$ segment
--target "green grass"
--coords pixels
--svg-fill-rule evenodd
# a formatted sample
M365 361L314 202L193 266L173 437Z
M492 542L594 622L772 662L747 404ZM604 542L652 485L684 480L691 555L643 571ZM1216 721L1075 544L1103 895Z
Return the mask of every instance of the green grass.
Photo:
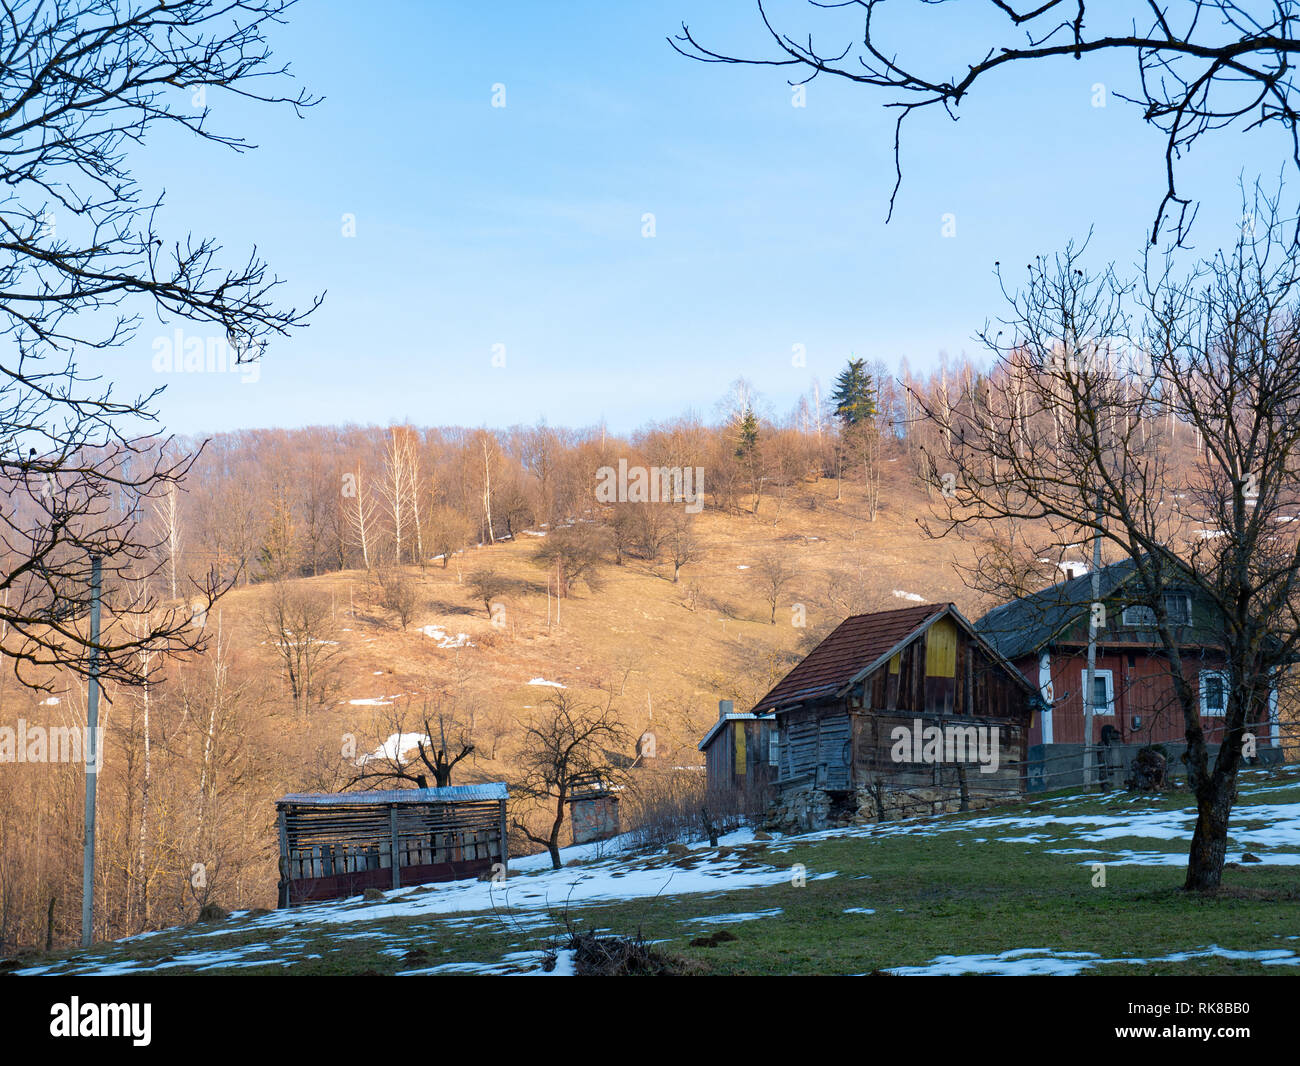
M1053 848L1088 849L1100 863L1122 851L1185 853L1186 842L1138 835L1091 844L1078 839L1084 828L1056 820L1035 827L989 828L982 819L1012 814L1066 818L1179 810L1186 807L1186 793L1152 798L1113 794L1089 797L1051 795L1013 807L929 820L906 832L887 822L880 833L756 843L731 851L731 857L789 872L785 882L767 887L575 907L567 915L576 925L658 940L657 949L688 961L689 970L717 974L845 974L924 964L941 955L993 954L1020 947L1095 953L1105 959L1153 958L1215 945L1233 950L1299 949L1300 911L1300 866L1268 865L1268 849L1248 846L1266 861L1225 870L1224 889L1216 898L1182 894L1183 866L1106 865L1106 887L1093 887L1092 854L1051 854ZM388 974L451 963L499 964L508 953L545 949L564 926L563 906L554 909L547 924L522 928L509 913L445 916L420 915L329 925L305 922L272 928L246 917L98 947L90 952L24 958L23 966L55 962L56 972L77 972L132 960L146 966L189 952L265 947L248 960L267 959L261 966L225 966L207 973ZM1263 966L1256 960L1208 959L1098 965L1085 974L1298 974L1296 966ZM1233 830L1264 829L1270 822L1250 812L1251 805L1300 803L1300 779L1292 773L1289 787L1253 797L1244 787ZM694 924L692 918L780 908L780 914L724 924ZM706 861L716 853L706 849L685 860L652 855L632 862L657 865ZM691 946L690 940L725 928L737 939L712 946ZM997 836L1044 836L1038 843L1005 842ZM845 914L847 908L872 908L875 914ZM799 885L796 863L806 868L806 880ZM1242 846L1230 846L1229 859L1239 859ZM191 972L192 965L162 972Z

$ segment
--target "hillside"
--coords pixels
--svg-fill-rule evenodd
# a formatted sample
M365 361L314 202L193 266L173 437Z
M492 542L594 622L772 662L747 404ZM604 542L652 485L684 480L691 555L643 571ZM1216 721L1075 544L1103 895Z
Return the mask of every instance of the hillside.
M857 518L858 492L848 484L837 502L834 481L806 485L783 504L765 497L756 516L705 510L696 521L708 553L672 583L672 567L631 558L601 567L600 590L579 589L560 601L548 594L546 573L531 560L544 529L456 554L446 567L406 568L418 585L417 608L405 630L376 602L365 571L343 571L294 583L331 598L337 627L339 688L332 713L314 717L304 728L331 741L345 732L373 739L385 733L397 708L414 707L435 688L460 686L507 740L513 721L535 708L556 684L596 701L606 698L600 686L614 686L619 712L630 731L655 730L660 755L687 764L699 761L693 746L716 714L717 699L731 698L745 708L849 610L885 610L917 601L953 601L973 617L983 609L953 566L955 558L968 565L973 553L965 543L927 538L916 519L927 513L924 490L902 477L887 484L876 522ZM237 645L257 650L275 667L258 624L269 594L265 585L234 588L220 603L221 618ZM767 551L787 556L796 574L781 595L774 626L754 572L755 560ZM466 586L467 574L487 565L499 571L509 582L498 626ZM506 772L507 764L488 758L490 742L456 776L461 782ZM837 571L846 580L852 607L830 595L827 588ZM805 625L796 625L795 605L803 605Z

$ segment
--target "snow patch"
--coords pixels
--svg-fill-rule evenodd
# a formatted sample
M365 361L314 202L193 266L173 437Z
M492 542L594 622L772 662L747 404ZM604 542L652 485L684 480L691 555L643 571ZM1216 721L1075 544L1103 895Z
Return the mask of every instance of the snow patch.
M451 637L442 627L430 624L422 627L420 632L427 637L436 640L439 648L444 649L475 646L466 633L457 633L455 637Z

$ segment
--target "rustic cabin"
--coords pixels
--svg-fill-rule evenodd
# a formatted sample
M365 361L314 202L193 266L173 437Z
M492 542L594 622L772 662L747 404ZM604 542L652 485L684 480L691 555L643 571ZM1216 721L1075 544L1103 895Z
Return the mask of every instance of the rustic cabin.
M1089 625L1094 601L1103 605L1098 615L1090 745L1096 749L1095 764L1102 779L1118 785L1139 748L1157 743L1165 749L1171 772L1181 772L1186 729L1163 647L1155 630L1154 611L1141 594L1136 565L1128 559L1099 569L1097 596L1088 572L993 609L975 623L975 630L1039 690L1043 707L1031 724L1029 736L1029 790L1082 785ZM1228 683L1222 647L1222 623L1212 602L1173 574L1160 594L1163 611L1173 626L1186 673L1198 693L1202 727L1214 753L1223 734ZM1276 689L1256 721L1247 723L1262 761L1281 761L1283 755Z
M1037 693L1020 673L983 640L950 602L849 617L753 707L753 718L774 720L776 733L775 799L769 821L785 829L817 829L836 824L979 806L1023 790L1025 749Z
M508 794L504 782L436 788L329 794L289 794L277 801L280 851L279 907L287 907L306 902L358 895L368 888L385 889L475 877L491 871L495 863L504 871L508 861L506 810Z

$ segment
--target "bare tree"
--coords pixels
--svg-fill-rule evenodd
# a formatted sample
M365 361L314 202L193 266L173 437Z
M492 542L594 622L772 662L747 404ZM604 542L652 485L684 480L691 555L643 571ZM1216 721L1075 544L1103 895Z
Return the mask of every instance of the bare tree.
M570 527L562 527L551 532L539 545L534 554L534 562L543 569L554 570L557 576L557 595L566 598L573 586L581 582L594 592L603 586L598 567L605 561L609 543L608 530L589 524L581 523Z
M330 602L323 596L285 582L274 582L262 616L263 629L277 653L297 712L302 716L328 701L337 685L334 670L338 646Z
M491 618L493 603L510 588L510 580L493 567L482 567L468 574L467 583L471 594L476 601L483 603L486 612Z
M303 109L315 102L304 93L281 94L287 69L273 66L263 31L283 19L287 0L186 0L148 6L89 0L21 0L7 5L0 29L0 173L3 177L3 239L0 243L0 333L10 341L11 354L0 367L0 586L12 594L4 603L6 654L23 684L38 684L25 670L53 665L86 675L89 661L85 608L91 556L103 559L105 589L146 576L156 547L140 517L185 474L191 459L163 459L164 450L135 432L157 419L152 404L159 392L119 401L73 360L72 349L91 353L125 344L134 337L145 313L185 319L215 331L240 359L255 359L266 339L302 323L305 314L273 305L274 280L255 254L234 270L220 266L221 247L211 239L166 240L154 225L163 215L161 198L146 194L130 169L130 147L168 125L238 151L251 145L211 127L206 92ZM151 604L136 604L151 625L132 631L114 605L96 649L101 677L126 683L138 681L138 651L147 646L168 654L195 645L188 612L154 612ZM209 581L206 592L210 601L222 588Z
M819 17L832 20L819 35L807 26L779 29L762 0L757 0L759 17L773 47L772 54L748 59L705 47L686 26L669 43L682 54L703 62L768 66L789 69L791 85L803 85L820 76L843 79L875 92L897 115L894 134L895 182L890 199L890 217L902 179L901 138L903 123L917 111L940 110L956 121L960 103L985 83L1005 75L1039 70L1055 59L1113 55L1135 62L1137 85L1116 97L1137 105L1143 120L1164 134L1165 190L1156 212L1150 240L1155 243L1168 216L1180 243L1195 214L1191 199L1178 193L1175 165L1205 133L1234 126L1245 131L1278 123L1290 138L1292 162L1300 169L1300 131L1294 118L1300 110L1291 70L1300 48L1300 12L1290 2L1259 6L1225 0L1173 0L1167 3L1104 4L1085 0L1032 0L1023 6L1003 0L986 0L962 30L954 31L957 5L934 0L916 0L914 18L875 19L884 0L846 0L840 3L811 2ZM935 67L948 61L932 40L955 32L971 43L969 60L955 63L951 74ZM861 24L851 31L835 9L859 7ZM924 19L928 12L933 26L908 39L903 27ZM834 41L828 48L816 47L829 33ZM1094 84L1092 94L1109 91Z
M153 508L162 529L162 539L165 544L169 579L170 595L173 600L178 597L178 567L180 562L181 544L181 521L178 503L179 486L173 481L168 486L162 499L153 501Z
M448 567L452 555L464 549L471 539L472 531L468 519L451 507L437 507L432 514L430 538L430 546L435 555L441 557L443 569Z
M368 482L359 463L355 472L344 484L341 490L346 498L350 496L346 512L350 535L361 549L363 564L368 571L371 567L376 523L375 512L377 508Z
M409 536L416 522L418 487L418 459L412 432L409 428L393 426L390 430L385 455L385 469L380 491L386 505L394 546L393 561L400 566L409 545Z
M700 561L706 555L706 548L697 536L694 526L694 516L680 508L673 508L667 519L666 549L668 556L673 565L673 582L678 583L681 569L688 564Z
M578 697L566 691L557 691L546 699L542 714L525 728L520 759L523 776L513 787L516 794L533 800L548 810L549 827L545 833L536 833L516 817L512 823L527 839L548 849L554 869L562 868L559 844L567 804L575 778L596 775L612 780L618 773L610 760L609 749L624 749L631 740L608 701L604 707L582 703Z
M430 775L436 788L450 787L454 768L476 751L471 728L454 698L441 690L424 701L418 718L420 733L409 730L409 715L404 712L395 713L386 722L391 735L376 751L357 760L358 771L350 777L347 788L386 782L407 782L418 788L428 788Z
M758 556L754 565L753 572L758 580L764 601L771 607L770 624L776 625L776 610L783 593L796 576L796 569L786 553L779 551L767 551Z
M417 582L399 566L379 570L377 576L380 588L380 600L383 607L396 615L403 631L408 627L415 614L419 599Z
M476 435L480 460L482 514L486 542L490 544L496 543L493 528L493 476L500 462L500 450L494 435L483 429Z
M1036 559L1095 538L1133 569L1124 598L1147 611L1185 726L1189 783L1195 794L1197 815L1186 876L1188 890L1213 890L1219 885L1246 732L1269 719L1270 691L1294 658L1300 635L1300 532L1294 519L1300 497L1300 249L1286 237L1276 201L1257 194L1251 208L1259 223L1241 229L1234 247L1181 273L1173 256L1149 260L1140 284L1125 283L1111 270L1089 272L1078 247L1033 267L1023 290L1009 296L1011 312L999 331L987 327L983 335L998 357L1001 388L1021 390L1020 416L991 423L977 409L953 408L935 465L952 475L941 532L1003 528L1012 520ZM1222 742L1211 766L1199 700L1200 643L1169 608L1165 592L1185 588L1212 607L1210 630L1222 648L1228 680ZM1142 428L1157 409L1196 429L1197 443L1177 444ZM989 574L968 575L987 586Z

